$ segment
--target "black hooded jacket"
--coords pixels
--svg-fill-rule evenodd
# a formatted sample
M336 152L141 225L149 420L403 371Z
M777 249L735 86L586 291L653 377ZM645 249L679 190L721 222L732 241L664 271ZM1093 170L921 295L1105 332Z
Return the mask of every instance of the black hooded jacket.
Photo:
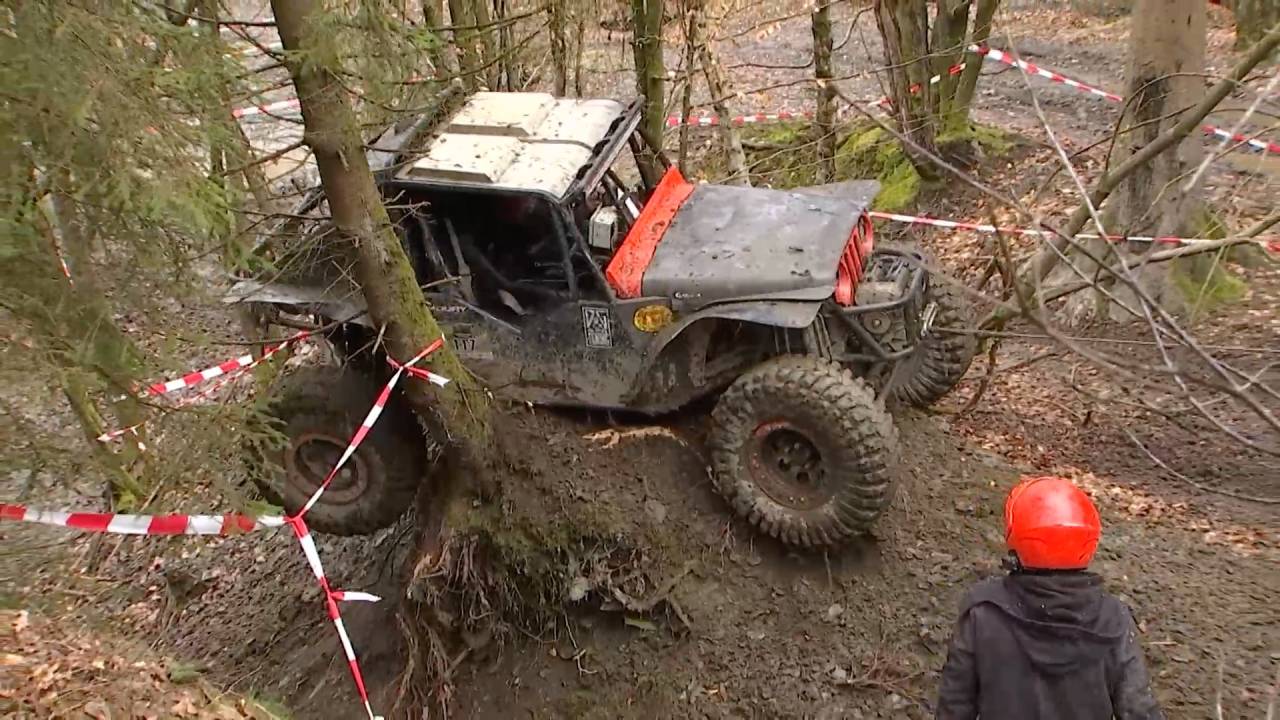
M1125 605L1102 589L1098 576L1084 572L1016 572L975 585L965 598L942 675L936 718L945 720L1160 720L1164 717L1151 692L1148 674L1143 660L1132 615Z

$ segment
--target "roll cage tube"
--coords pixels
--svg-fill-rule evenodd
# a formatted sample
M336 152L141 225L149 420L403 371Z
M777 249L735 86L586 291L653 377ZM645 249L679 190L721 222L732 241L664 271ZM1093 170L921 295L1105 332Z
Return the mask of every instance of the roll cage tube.
M671 165L670 161L657 143L639 128L644 101L642 96L633 101L613 123L603 139L594 147L592 160L583 169L565 193L566 200L579 196L586 197L597 188L624 148L630 145L633 151L641 151L640 140L654 153L665 168ZM646 190L650 192L658 179L645 178Z

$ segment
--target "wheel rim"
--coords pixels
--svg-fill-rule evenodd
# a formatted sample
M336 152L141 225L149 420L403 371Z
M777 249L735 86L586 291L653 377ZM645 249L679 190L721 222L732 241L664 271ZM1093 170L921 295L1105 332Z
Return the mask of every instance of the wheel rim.
M808 435L791 424L783 421L762 423L754 432L748 447L750 467L754 481L766 495L779 504L798 510L812 510L828 502L833 496L821 452Z
M290 445L285 456L286 483L303 497L308 498L318 489L339 460L347 445L347 441L328 434L318 433L306 433L296 438ZM365 492L369 484L371 470L361 454L354 454L332 480L319 502L329 505L344 505L353 501Z

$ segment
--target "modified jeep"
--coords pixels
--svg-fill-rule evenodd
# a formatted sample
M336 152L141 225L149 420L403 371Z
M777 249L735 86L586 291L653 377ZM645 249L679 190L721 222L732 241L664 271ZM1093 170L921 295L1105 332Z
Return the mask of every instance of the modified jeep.
M641 104L599 99L564 99L541 93L483 93L461 99L449 111L390 128L373 143L367 157L426 299L461 359L496 396L542 405L665 413L716 395L708 441L715 487L739 515L781 542L804 547L830 546L868 529L889 501L897 438L886 400L927 406L950 390L967 370L975 350L971 335L944 331L966 322L965 303L945 285L932 281L920 251L876 245L866 210L879 188L875 182L851 182L793 191L696 183L687 180L640 128ZM304 368L287 379L273 406L289 441L272 471L254 473L266 497L295 510L327 474L387 375L377 351L377 332L351 279L345 243L325 242L324 197L317 191L292 214L318 217L306 232L278 233L268 274L239 280L228 297L284 323L323 325L341 366ZM428 446L406 408L393 404L308 518L319 531L363 534L390 524L403 512L428 466Z

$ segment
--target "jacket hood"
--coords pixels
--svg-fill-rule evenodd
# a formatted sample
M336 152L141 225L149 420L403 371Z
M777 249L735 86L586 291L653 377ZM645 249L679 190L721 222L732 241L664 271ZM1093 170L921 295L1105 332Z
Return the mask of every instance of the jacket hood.
M1114 611L1115 600L1104 593L1099 576L1085 572L1054 572L1050 573L1014 572L973 599L973 604L990 604L1014 621L1012 628L1018 643L1032 663L1048 674L1065 674L1083 664L1095 661L1107 653L1126 632L1125 614Z

